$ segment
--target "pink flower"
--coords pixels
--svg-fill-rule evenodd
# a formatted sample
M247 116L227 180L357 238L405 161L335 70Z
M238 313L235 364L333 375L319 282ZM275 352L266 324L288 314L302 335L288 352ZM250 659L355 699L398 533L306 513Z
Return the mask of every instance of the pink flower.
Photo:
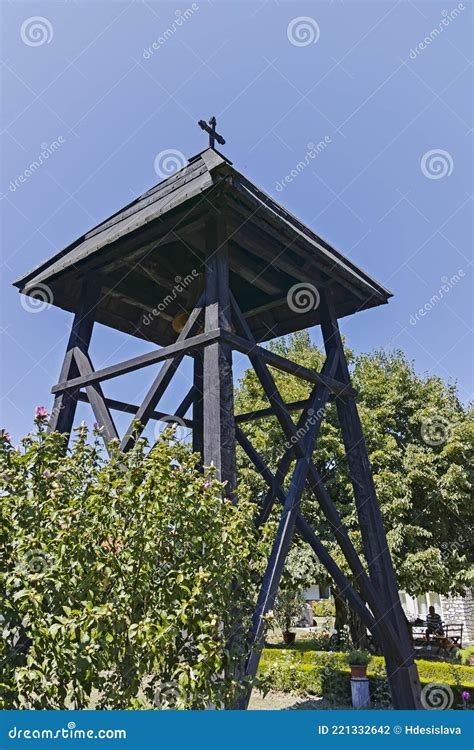
M212 483L208 481L207 480L204 484L204 488L208 489L212 487Z
M463 699L467 701L469 700L471 696L469 692L467 691L463 691L462 694Z
M47 479L51 478L51 473L48 469L44 470L43 475L44 478Z
M48 416L48 412L45 406L37 406L35 410L35 416L38 418L42 419L47 417Z

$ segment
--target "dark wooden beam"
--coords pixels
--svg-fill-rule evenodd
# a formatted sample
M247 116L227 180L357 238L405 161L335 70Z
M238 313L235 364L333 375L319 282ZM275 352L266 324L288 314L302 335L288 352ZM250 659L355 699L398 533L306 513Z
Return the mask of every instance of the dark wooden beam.
M378 593L378 601L389 619L397 635L403 665L386 650L387 672L395 709L421 709L421 690L406 619L401 606L395 574L389 550L377 497L363 432L355 400L352 396L338 397L335 401L342 433L354 495L365 555L368 566L370 578ZM337 321L329 295L324 294L321 299L322 329L326 352L336 351L339 355L339 378L350 385L350 376Z
M332 378L325 377L318 373L304 366L298 364L260 346L247 339L228 332L222 331L222 338L235 349L248 356L253 355L258 356L259 360L274 368L308 381L312 383L327 386L331 392L338 394L345 393L355 395L354 389L345 383L339 381Z
M138 421L143 429L146 425L151 415L168 386L172 378L179 366L186 352L182 351L177 356L167 360L164 364L147 393L134 419L131 423L121 443L121 447L123 451L127 451L132 445L135 439ZM202 297L191 313L182 330L179 335L176 343L181 343L186 341L192 334L197 325L202 314Z
M181 353L189 354L200 348L209 346L221 338L221 330L215 330L200 334L148 353L96 371L89 376L76 378L58 383L52 389L52 393L59 393L88 385L95 382L101 382L142 368L172 358Z
M140 407L134 404L129 404L112 398L104 397L104 402L109 409L130 414L136 414ZM160 411L155 410L151 415L151 419L167 422L171 422L173 416L180 419L188 428L192 428L194 422L190 419L180 417L178 413L174 415L170 415ZM77 396L77 400L84 403L90 403L87 393L80 391Z
M79 347L83 352L87 352L90 343L95 317L95 311L100 297L101 287L100 275L83 280L82 286L81 303L74 319L66 350L65 356L60 373L60 381L76 377L79 373L74 355L74 350ZM78 388L73 388L66 392L58 392L55 398L48 427L48 431L57 431L70 434L72 428L77 404Z
M304 437L307 424L316 419L318 424L318 431L323 418L325 409L330 396L328 387L315 386L315 390L319 388L317 407L317 411L310 415L311 401L301 415L295 429L295 435L299 438L302 433ZM292 460L294 456L294 443L290 442L289 446L282 457L277 467L275 480L281 486L290 468ZM270 488L263 501L259 518L259 524L263 524L267 520L273 506L275 495L274 488ZM323 366L321 374L330 377L332 377L336 370L338 361L338 354L335 352L328 357ZM308 445L305 449L308 458L311 458L312 454Z
M376 623L371 612L367 608L360 596L342 572L313 530L299 512L296 519L296 528L304 540L310 544L319 559L348 600L350 604L359 614L366 625L371 630L376 629ZM286 496L282 486L278 484L275 477L240 428L237 428L236 433L237 440L270 488L276 487L276 493L283 504L286 500Z
M268 294L272 295L281 294L283 290L282 281L271 267L263 265L255 261L255 256L242 250L237 244L231 242L229 252L229 266L231 270L253 286Z
M273 407L269 407L261 409L255 411L242 413L235 416L235 420L236 424L239 424L271 416L276 416ZM286 409L290 412L295 411L299 411L309 406L309 398L298 401L292 402L285 404Z
M99 383L86 386L86 391L89 403L90 403L97 423L102 430L102 434L106 447L113 440L118 440L118 434L113 420L103 394L101 387ZM74 356L80 376L87 376L94 372L93 366L88 354L78 347L74 348Z
M290 442L295 441L294 450L297 458L303 458L309 462L308 481L310 488L314 493L331 527L363 596L369 605L379 623L380 629L386 633L386 643L388 648L392 649L392 653L399 655L396 633L387 617L387 611L380 604L377 591L373 585L365 570L342 522L336 507L331 498L314 464L306 454L299 442L296 433L296 428L290 416L284 407L284 403L266 364L260 357L257 351L258 347L254 347L249 355L250 360L266 394L277 415L285 435ZM239 331L252 343L252 334L235 300L232 298L234 320Z
M193 391L194 395L193 404L193 425L192 446L193 452L200 454L201 460L198 467L202 469L203 440L203 395L204 391L203 374L203 352L196 352L194 356L193 375Z
M203 356L203 466L215 465L217 478L226 483L230 495L234 492L236 480L232 361L232 348L222 339L205 348ZM231 308L230 303L227 234L225 224L225 216L209 220L206 227L206 242L207 254L205 266L205 331L211 331L217 328L222 332L230 335L231 327Z

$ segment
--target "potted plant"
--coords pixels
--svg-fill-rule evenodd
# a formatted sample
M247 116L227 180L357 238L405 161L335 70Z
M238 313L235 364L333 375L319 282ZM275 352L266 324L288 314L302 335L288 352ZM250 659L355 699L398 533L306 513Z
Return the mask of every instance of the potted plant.
M295 640L296 634L290 630L296 626L302 617L302 608L304 601L301 592L291 590L283 590L279 591L274 607L273 614L275 620L281 629L283 639L286 645L291 645Z
M346 655L346 662L351 668L351 678L366 678L367 666L371 660L372 656L369 652L360 650L353 650Z

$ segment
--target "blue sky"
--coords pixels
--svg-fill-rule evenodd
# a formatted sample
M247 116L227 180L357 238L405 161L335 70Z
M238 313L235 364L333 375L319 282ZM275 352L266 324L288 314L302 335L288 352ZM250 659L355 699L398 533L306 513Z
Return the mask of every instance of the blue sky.
M10 283L160 180L153 167L158 153L173 148L189 157L206 147L206 138L195 122L214 113L227 142L223 151L242 172L395 293L389 304L343 320L340 327L355 351L402 348L420 372L435 373L458 385L461 399L469 400L472 377L472 4L449 2L272 2L184 2L180 4L137 0L130 2L3 2L2 7L2 266L2 423L16 439L30 430L34 406L51 403L50 388L57 380L71 321L70 314L53 307L32 313ZM103 367L152 348L146 344L97 325L91 352L95 367ZM147 370L106 384L106 394L139 403L155 373ZM308 145L326 139L326 147L283 190L276 187L308 154ZM183 368L163 402L163 411L172 410L189 384L189 368ZM48 157L31 175L27 168L46 149ZM76 419L90 418L86 407L80 405ZM235 361L237 377L246 364L240 357Z

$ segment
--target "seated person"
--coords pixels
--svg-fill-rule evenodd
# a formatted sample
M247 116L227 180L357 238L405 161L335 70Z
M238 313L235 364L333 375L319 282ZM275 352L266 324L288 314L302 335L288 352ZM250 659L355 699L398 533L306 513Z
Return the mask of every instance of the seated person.
M426 619L427 628L426 629L426 636L428 639L431 634L440 635L444 635L442 624L441 616L436 612L434 606L430 606Z

